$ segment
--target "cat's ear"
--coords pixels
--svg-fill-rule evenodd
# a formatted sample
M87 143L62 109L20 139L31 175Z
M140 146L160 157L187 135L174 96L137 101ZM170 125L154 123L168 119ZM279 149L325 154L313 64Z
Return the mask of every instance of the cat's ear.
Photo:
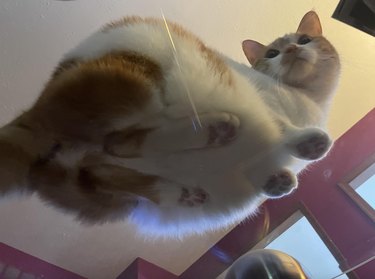
M321 36L322 34L322 29L320 21L318 15L313 11L309 11L309 12L305 14L301 21L297 30L297 33L301 34L305 34L314 37Z
M266 50L266 46L258 42L251 40L246 40L242 42L242 46L244 53L251 65L254 65L257 60L263 57Z

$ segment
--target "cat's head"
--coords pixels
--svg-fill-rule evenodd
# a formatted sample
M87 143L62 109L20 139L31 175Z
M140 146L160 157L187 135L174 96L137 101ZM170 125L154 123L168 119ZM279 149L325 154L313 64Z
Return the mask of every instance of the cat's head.
M286 84L293 87L304 89L314 93L311 98L318 102L324 102L326 99L326 94L331 92L337 83L340 67L339 57L335 49L327 39L322 36L322 29L318 15L313 11L309 11L302 19L296 32L284 36L277 39L267 46L252 40L247 40L243 42L243 50L247 58L254 69L267 75L282 83Z

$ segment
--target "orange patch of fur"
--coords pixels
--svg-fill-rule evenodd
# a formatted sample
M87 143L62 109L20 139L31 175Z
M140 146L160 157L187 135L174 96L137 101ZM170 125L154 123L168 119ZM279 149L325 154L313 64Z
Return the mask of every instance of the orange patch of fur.
M62 144L62 148L55 151L64 153L64 149L68 150L80 142L102 145L107 134L112 131L111 122L118 119L125 119L135 113L141 112L148 104L152 97L153 92L150 88L159 88L163 93L164 81L160 67L155 63L147 58L132 52L113 52L96 59L85 61L72 59L61 62L36 103L30 110L22 115L13 125L34 133L39 133L39 137L51 136L57 142ZM55 161L53 155L44 160L17 153L16 149L9 149L16 157L21 166L26 171L21 177L27 177L33 190L37 190L43 198L57 206L67 209L76 213L79 219L92 223L121 218L137 204L139 197L150 200L156 203L161 199L153 186L160 178L156 176L144 174L128 168L105 164L100 160L103 154L98 157L88 155L76 164L66 168ZM135 151L139 150L148 131L140 132L130 128L128 134ZM14 173L18 173L21 168L16 165Z
M222 59L217 55L215 51L205 45L197 36L192 33L188 31L180 25L173 22L168 22L168 26L173 33L188 40L193 41L198 45L198 48L205 58L209 66L212 70L220 75L222 81L229 86L234 86L233 78L230 71L228 67ZM162 20L154 18L144 18L137 16L129 16L131 17L126 17L108 24L103 27L102 31L107 32L115 28L137 24L144 23L154 25L163 25L164 27L164 22Z
M72 59L65 60L61 62L60 63L56 68L52 75L53 80L54 79L62 73L67 71L72 68L79 65L80 61L81 60L77 59L71 58Z
M33 158L30 154L29 154L21 147L15 144L10 141L4 141L3 138L0 142L0 179L1 177L0 186L0 194L4 194L11 191L13 187L25 188L26 184L26 178L28 171L28 167Z
M160 67L148 58L130 52L118 52L109 54L97 59L83 62L69 61L60 65L57 75L51 79L37 102L29 113L35 122L41 123L44 130L52 131L62 136L85 141L101 141L104 135L109 132L113 120L126 117L140 111L147 106L152 97L151 88L159 87L162 92L164 83Z

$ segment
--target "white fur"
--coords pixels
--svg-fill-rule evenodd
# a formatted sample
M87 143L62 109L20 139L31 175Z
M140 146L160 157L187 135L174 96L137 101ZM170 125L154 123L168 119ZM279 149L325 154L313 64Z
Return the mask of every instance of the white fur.
M237 63L226 57L222 57L231 69L235 86L229 87L223 83L215 72L208 69L206 61L199 50L196 42L172 33L177 52L176 56L182 69L182 76L175 60L171 44L164 24L155 25L139 23L133 25L118 27L106 32L97 32L67 54L66 58L91 59L115 50L126 50L133 51L148 57L160 65L166 81L166 100L169 106L163 108L159 95L155 94L153 102L154 112L144 118L144 123L151 123L150 119L156 120L164 125L183 117L196 118L183 83L188 85L190 96L199 114L214 112L227 112L236 115L240 120L239 137L232 143L223 147L186 153L175 153L167 155L153 155L148 158L134 159L109 159L118 164L122 164L146 173L155 174L185 185L200 186L210 194L209 202L197 207L161 206L143 200L130 216L130 220L139 226L143 233L154 236L170 236L179 237L189 234L219 229L236 223L255 213L257 206L265 199L261 193L259 183L264 182L265 176L281 166L288 166L298 173L307 163L287 155L282 147L282 136L278 121L291 122L300 127L313 126L319 127L323 125L321 108L303 94L295 94L292 88L279 84L273 79ZM250 181L245 174L250 169L259 171L259 178ZM121 128L121 119L116 124L116 128Z

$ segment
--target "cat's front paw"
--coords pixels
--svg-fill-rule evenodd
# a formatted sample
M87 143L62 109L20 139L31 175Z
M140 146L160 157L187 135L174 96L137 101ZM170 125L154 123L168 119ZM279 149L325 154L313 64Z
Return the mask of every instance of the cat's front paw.
M198 206L203 204L207 201L209 197L208 193L203 190L203 189L197 187L195 188L182 188L181 196L180 197L178 201L179 204L185 206L191 207Z
M276 173L270 176L265 184L262 189L265 195L271 198L278 198L288 194L292 192L297 186L297 180L295 175L293 174L288 170L281 170Z
M227 113L223 113L213 118L210 122L206 124L208 130L208 134L207 145L210 146L220 146L225 145L233 141L237 137L238 133L238 129L240 125L240 121L237 116Z
M332 144L332 142L328 135L323 131L319 129L314 128L307 129L301 133L288 144L291 148L293 155L300 159L309 160L316 160L323 157L329 150Z

